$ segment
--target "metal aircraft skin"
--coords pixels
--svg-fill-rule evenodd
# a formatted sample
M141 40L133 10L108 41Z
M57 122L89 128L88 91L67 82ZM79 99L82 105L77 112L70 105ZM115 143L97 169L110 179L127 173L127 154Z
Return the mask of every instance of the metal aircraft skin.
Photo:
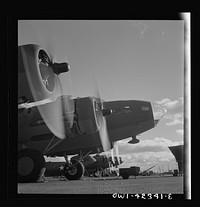
M68 179L80 179L84 171L84 167L81 161L81 157L77 162L71 161L67 161L67 155L74 155L79 154L82 158L95 153L99 153L105 151L102 139L106 131L109 138L110 148L112 148L114 142L131 137L133 139L128 143L133 144L140 142L135 136L155 127L158 121L154 119L151 103L147 101L133 100L104 101L99 97L93 97L73 98L69 95L60 94L55 97L55 91L59 90L59 85L58 78L60 74L69 70L67 63L50 63L46 51L43 50L41 46L31 44L18 47L18 155L18 172L19 182L28 182L37 181L45 167L43 156L65 156L66 160L66 166L65 170L68 171ZM60 103L62 107L61 113L56 108ZM72 108L68 107L68 102L72 103ZM101 128L105 128L103 134ZM77 175L75 172L82 171ZM57 118L57 112L60 113ZM78 162L79 166L75 167ZM35 69L37 73L35 76ZM105 122L98 122L102 120ZM26 164L30 162L33 164ZM28 157L31 159L26 159Z

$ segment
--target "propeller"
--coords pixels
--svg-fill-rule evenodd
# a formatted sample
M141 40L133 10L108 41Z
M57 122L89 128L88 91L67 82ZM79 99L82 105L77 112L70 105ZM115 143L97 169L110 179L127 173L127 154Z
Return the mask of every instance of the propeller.
M50 40L53 39L49 37L46 39L46 43L45 45L46 49L49 53L50 64L49 62L49 64L53 71L57 76L58 78L58 82L60 90L60 94L62 97L62 104L63 114L65 118L67 121L67 126L65 127L72 128L73 124L75 107L74 105L74 101L72 97L72 95L64 95L63 84L61 83L60 74L63 73L67 72L68 80L67 80L71 85L71 80L70 67L68 63L67 62L59 63L54 62L55 52L55 48L53 44L53 41ZM68 94L71 90L71 87L67 88L69 89ZM49 52L50 51L52 52Z
M65 76L65 80L66 80L66 78L68 83L65 83L65 86L69 86L67 89L67 93L69 94L71 92L70 88L71 89L71 80L70 67L68 63L66 62L60 63L56 63L54 60L55 55L56 57L56 46L54 42L53 33L49 33L47 37L46 35L43 39L40 39L40 42L42 42L46 51L48 51L49 60L48 63L52 69L55 75L57 75L58 83L59 87L58 94L56 95L62 96L62 107L63 113L65 117L65 120L67 120L67 125L70 129L73 125L74 113L74 102L72 96L70 95L64 95L64 91L66 91L66 90L63 90L63 84L61 83L61 79L60 74L65 75L65 74L66 71L67 73L67 77ZM61 57L67 60L66 54L64 51L63 55L65 56ZM60 91L60 95L59 93Z
M74 115L74 110L75 112L74 106L75 108L74 103L74 101L71 95L65 95L66 96L62 96L62 106L63 114L65 118L67 121L67 125L68 129L72 128L73 127ZM60 80L58 77L58 80L60 88L61 94L64 95L64 94L63 88Z
M165 115L166 115L167 111L167 110L164 106L160 105L159 105L155 103L156 104L152 104L152 107L154 119L154 125L156 126Z
M117 165L121 164L121 161L119 155L119 147L118 142L114 142L113 148L111 150L111 157L112 161L114 164L115 166L116 162L116 158L117 160Z
M66 138L66 124L65 120L67 120L67 125L69 128L72 127L73 122L74 106L73 99L69 96L63 96L63 90L59 75L69 71L69 66L67 62L61 63L57 63L53 62L53 56L50 57L40 46L36 45L26 45L21 47L21 51L24 68L27 79L34 101L35 102L29 103L24 104L26 105L20 105L20 107L29 108L37 106L40 113L44 121L53 134L57 137L61 139Z
M105 152L111 149L112 147L109 137L108 133L106 120L105 116L109 115L113 112L109 109L105 109L104 106L103 102L101 98L99 90L97 86L97 82L95 80L95 94L98 107L99 110L96 110L96 113L99 126L99 134L101 142L103 149Z
M118 142L115 142L114 145L114 147L113 147L116 153L116 154L118 165L121 164L119 154L119 147Z

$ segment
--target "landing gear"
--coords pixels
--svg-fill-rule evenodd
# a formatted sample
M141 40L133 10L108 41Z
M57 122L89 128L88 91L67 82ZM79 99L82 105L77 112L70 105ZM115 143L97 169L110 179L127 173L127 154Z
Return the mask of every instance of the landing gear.
M18 154L18 182L35 182L39 180L44 173L45 169L45 160L42 154L38 151L34 149L29 148L25 148L27 149L20 150Z
M77 160L73 159L72 158L71 162L66 162L64 169L64 176L69 180L77 180L81 178L84 173L85 169L83 164L81 164L83 163Z
M97 168L93 174L94 177L101 177L101 173L99 169Z

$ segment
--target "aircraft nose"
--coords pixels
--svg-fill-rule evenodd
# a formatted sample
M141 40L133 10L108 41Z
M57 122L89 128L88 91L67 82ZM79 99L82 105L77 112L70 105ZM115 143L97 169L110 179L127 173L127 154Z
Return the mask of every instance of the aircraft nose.
M164 116L167 112L167 109L162 106L161 106L157 104L152 104L152 108L154 117L154 125L156 126L159 122Z

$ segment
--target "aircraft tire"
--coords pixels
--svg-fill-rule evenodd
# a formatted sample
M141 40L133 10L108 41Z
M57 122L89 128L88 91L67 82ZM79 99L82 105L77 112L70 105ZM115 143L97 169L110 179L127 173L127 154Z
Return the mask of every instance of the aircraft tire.
M40 179L45 170L45 160L42 154L37 150L29 148L27 148L20 151L19 150L18 157L18 182L35 182Z
M129 178L129 174L125 172L122 174L122 178L124 179L128 179Z
M82 162L78 161L79 160L72 159L71 162L72 166L70 166L67 164L65 165L64 170L64 176L69 180L79 180L84 173L85 169L85 168Z

